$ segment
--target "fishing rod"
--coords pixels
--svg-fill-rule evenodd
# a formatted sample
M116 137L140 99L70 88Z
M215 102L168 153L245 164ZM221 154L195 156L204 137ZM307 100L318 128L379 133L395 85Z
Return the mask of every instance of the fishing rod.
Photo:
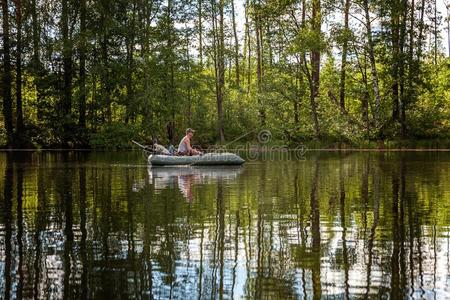
M131 140L132 142L144 150L144 151L153 152L153 151L152 147L146 146L141 144L134 140Z

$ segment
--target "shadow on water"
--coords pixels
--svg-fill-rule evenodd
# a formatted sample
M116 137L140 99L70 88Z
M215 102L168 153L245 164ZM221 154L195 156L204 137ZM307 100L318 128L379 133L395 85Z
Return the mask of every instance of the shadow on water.
M65 299L120 298L156 299L169 298L223 299L228 298L287 299L317 299L328 298L351 299L373 299L381 296L396 299L425 297L438 299L450 297L449 245L450 211L450 155L446 153L388 153L316 154L299 161L257 161L240 168L149 168L139 162L140 154L59 153L0 153L1 192L0 246L1 298L61 298Z

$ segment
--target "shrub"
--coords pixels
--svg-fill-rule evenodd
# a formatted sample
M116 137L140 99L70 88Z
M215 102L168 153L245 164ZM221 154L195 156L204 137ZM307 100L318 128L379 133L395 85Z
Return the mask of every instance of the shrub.
M125 149L130 147L130 140L135 138L138 134L138 127L135 125L131 125L120 123L112 123L101 128L101 130L95 133L91 134L90 139L90 144L92 148L97 149Z

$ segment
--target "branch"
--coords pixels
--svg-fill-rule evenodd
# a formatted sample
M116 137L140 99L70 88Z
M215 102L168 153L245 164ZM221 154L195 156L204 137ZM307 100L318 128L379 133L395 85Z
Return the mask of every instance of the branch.
M366 128L366 126L362 124L356 119L350 115L346 109L340 106L338 101L336 97L332 92L333 91L329 90L328 93L329 98L332 100L332 104L333 103L340 108L341 114L346 117L348 122L356 125L364 129Z

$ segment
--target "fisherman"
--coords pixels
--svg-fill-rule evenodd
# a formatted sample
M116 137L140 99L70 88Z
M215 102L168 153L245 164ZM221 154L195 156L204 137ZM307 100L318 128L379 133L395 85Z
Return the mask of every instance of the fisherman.
M177 155L185 155L189 156L194 155L200 155L203 153L191 147L191 140L193 136L195 131L193 129L189 128L187 129L186 130L186 134L179 143Z

